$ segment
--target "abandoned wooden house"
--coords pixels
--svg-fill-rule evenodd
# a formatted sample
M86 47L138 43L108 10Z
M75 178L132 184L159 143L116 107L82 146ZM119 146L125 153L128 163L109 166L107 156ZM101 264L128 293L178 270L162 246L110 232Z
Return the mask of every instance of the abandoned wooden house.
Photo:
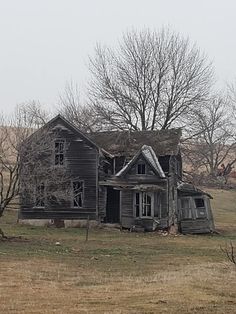
M182 162L180 148L181 129L175 129L155 131L119 132L100 132L89 134L84 134L60 115L58 115L39 130L34 133L24 145L22 157L22 166L20 179L21 189L20 219L77 220L89 218L100 222L120 224L124 228L134 229L140 227L149 231L159 229L165 230L176 225L181 233L206 233L214 230L213 219L209 200L210 196L192 185L182 182ZM32 155L28 152L39 150L43 146L45 150ZM44 140L44 144L41 143L40 138ZM39 148L35 147L37 141ZM50 134L49 139L45 134Z

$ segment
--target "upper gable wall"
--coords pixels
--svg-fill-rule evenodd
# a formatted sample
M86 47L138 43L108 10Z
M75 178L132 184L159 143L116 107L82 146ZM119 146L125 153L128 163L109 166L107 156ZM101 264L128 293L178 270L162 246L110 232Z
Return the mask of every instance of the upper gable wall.
M130 181L134 181L138 183L155 183L156 181L163 180L154 170L150 165L146 159L141 155L135 162L132 166L123 177L127 180ZM138 174L137 172L137 168L138 164L145 164L145 168L146 168L145 174Z
M71 124L62 118L62 117L59 116L49 121L48 125L50 129L51 129L61 137L73 138L77 138L78 142L80 140L86 143L86 145L98 150L98 148L95 143L94 143L84 134L76 128Z

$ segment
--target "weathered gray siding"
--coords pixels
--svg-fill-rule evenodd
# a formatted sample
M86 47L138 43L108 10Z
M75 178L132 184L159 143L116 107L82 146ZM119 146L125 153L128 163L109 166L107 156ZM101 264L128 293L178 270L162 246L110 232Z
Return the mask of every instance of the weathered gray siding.
M27 192L22 195L21 202L21 212L20 216L23 218L48 218L54 219L63 217L65 219L87 218L89 216L93 219L98 218L98 208L99 204L98 197L98 149L85 138L81 136L67 126L66 126L57 134L57 138L61 138L65 140L66 145L65 158L65 163L61 166L54 166L54 158L52 155L47 161L48 165L55 168L55 172L57 167L65 167L66 173L70 179L69 185L74 180L79 180L84 182L84 191L83 204L82 208L77 208L73 207L73 196L71 191L71 196L67 193L66 197L62 194L62 200L52 202L47 199L45 208L34 208L34 196L32 193L27 195ZM46 189L50 189L45 185Z
M178 220L179 228L182 233L186 234L207 233L212 232L215 230L212 212L209 198L205 195L197 195L195 196L180 196L178 202ZM199 198L204 199L204 207L198 208L199 209L196 208L194 200L195 198ZM181 199L185 199L188 200L189 207L187 208L181 208ZM205 217L199 217L199 215L197 215L197 210L202 211L205 213Z
M121 193L121 223L122 227L127 228L131 228L132 225L134 225L134 221L133 204L133 195L134 191L130 190L122 190Z

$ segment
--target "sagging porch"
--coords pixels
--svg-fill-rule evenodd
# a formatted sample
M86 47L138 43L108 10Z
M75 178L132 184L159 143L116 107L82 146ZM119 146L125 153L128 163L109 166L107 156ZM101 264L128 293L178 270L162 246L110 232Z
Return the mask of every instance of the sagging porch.
M167 182L162 182L159 184L130 184L110 181L100 182L100 187L105 190L104 218L103 221L109 223L120 223L121 227L128 229L142 228L147 231L153 231L157 229L163 229L168 228L169 224L168 205L168 197Z

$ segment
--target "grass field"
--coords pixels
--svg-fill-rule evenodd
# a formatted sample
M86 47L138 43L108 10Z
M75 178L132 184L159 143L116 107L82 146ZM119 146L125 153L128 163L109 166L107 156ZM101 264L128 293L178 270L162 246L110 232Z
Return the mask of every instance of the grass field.
M1 225L7 235L22 237L6 241L0 241L0 313L163 313L236 313L236 267L229 263L219 248L231 239L236 245L236 191L211 190L210 192L214 197L213 204L216 227L220 231L220 235L184 236L162 236L155 233L137 233L121 232L115 229L96 229L90 231L89 241L85 243L85 229L61 229L25 226L16 224L16 214L10 211L3 217ZM60 241L60 245L55 244Z

